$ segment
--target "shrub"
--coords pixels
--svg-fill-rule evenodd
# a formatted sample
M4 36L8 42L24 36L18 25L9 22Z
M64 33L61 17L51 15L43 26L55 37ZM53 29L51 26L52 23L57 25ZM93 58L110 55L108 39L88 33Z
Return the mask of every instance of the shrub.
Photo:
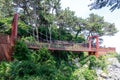
M54 59L53 58L53 57L48 50L49 49L43 48L37 51L36 52L35 56L36 60L36 62L40 62L41 63L46 62Z
M106 58L105 56L100 56L97 61L97 66L101 68L101 69L105 69L107 65Z
M28 61L15 61L10 64L10 68L9 72L11 77L11 79L15 79L17 77L21 77L21 78L27 75L31 76L36 74L36 70L37 72L36 68L36 64L32 63L34 62Z
M83 72L83 73L85 80L95 80L96 76L96 74L94 70L85 69Z
M1 62L0 65L0 79L2 80L6 80L10 78L9 75L10 75L9 72L10 68L10 64L6 62Z
M14 49L14 56L13 54L14 59L16 59L20 61L23 60L28 60L29 59L28 55L30 55L30 51L24 43L23 41L17 41L15 46Z
M116 57L120 63L120 54L117 54Z
M96 57L92 55L92 56L89 57L90 64L89 65L89 69L93 69L92 68L96 67L97 63L97 61Z
M22 37L21 40L26 41L35 42L36 41L34 37L30 36L31 37Z

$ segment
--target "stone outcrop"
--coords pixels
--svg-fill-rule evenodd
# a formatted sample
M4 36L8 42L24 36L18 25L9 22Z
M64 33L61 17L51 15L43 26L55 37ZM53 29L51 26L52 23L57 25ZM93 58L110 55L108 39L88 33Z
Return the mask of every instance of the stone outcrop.
M118 58L109 58L108 61L109 62L111 63L108 65L107 66L107 70L106 71L108 72L104 72L100 69L96 69L97 77L98 75L98 80L120 80L120 64L117 59Z

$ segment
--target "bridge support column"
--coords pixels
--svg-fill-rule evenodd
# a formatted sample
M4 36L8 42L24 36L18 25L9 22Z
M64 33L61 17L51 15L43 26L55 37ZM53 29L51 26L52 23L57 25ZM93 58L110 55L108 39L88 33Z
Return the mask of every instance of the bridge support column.
M99 39L97 35L96 37L96 49L95 56L98 57L99 57L99 52L98 54L99 48Z
M92 55L96 56L98 59L99 55L98 52L88 52L89 56Z
M92 50L92 46L91 43L92 45L91 40L93 38L97 39L96 40L96 46L95 47L96 49L94 53L92 52L93 53L89 52L89 54L92 54L93 56L93 54L97 57L99 57L98 50L99 52L99 40L98 36L92 36L90 37L89 38L89 46L88 47L90 51Z
M12 25L11 37L11 45L14 46L15 42L16 38L17 40L17 36L18 24L18 14L16 13L15 12L14 17L12 23L11 27Z
M89 56L91 55L95 55L95 52L88 52Z
M91 49L91 37L89 37L89 41L87 42L89 42L88 47L90 51Z
M97 53L96 51L94 55L98 58L99 57L98 50Z
M13 60L12 59L13 47L15 44L15 42L17 38L17 33L18 19L18 14L16 14L18 13L14 14L14 17L12 23L11 27L12 25L11 36L5 35L0 35L0 61L4 60L9 61Z

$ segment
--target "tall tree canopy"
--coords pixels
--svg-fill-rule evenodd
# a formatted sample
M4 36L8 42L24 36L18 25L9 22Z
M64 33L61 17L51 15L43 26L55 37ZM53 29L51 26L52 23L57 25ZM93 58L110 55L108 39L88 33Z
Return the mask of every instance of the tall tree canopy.
M60 0L14 0L14 2L16 6L16 8L21 8L21 10L23 13L22 12L23 15L21 17L22 20L27 23L32 24L37 23L35 24L42 25L42 24L45 25L49 24L54 20L50 19L53 17L52 14L55 13L56 15L60 8Z
M90 7L91 11L93 9L99 9L105 7L110 7L110 10L113 11L116 9L119 9L120 7L120 0L94 0L94 2L90 4L91 8Z
M74 40L78 39L80 41L81 38L79 37L88 37L94 35L104 36L105 35L114 35L117 31L114 24L112 23L113 24L104 21L104 18L94 14L90 14L90 15L87 19L83 19L79 17L76 16L74 11L72 11L68 8L64 9L61 9L60 0L4 0L0 0L0 9L1 9L0 13L1 15L3 14L6 16L4 17L9 17L14 14L13 13L13 12L18 10L19 16L21 18L19 18L24 24L29 25L31 29L30 32L31 33L37 37L37 39L39 39L38 36L43 38L46 39L46 38L48 39L52 37L56 39L65 40ZM8 2L9 4L9 6L8 7ZM100 2L100 1L101 0L97 1ZM50 35L51 37L49 37Z
M80 35L80 33L84 35L86 37L97 35L100 36L109 35L113 35L117 32L117 28L116 30L114 23L111 23L104 21L104 17L99 16L94 14L90 14L88 18L86 19L80 19L79 17L79 23L78 21L79 25L77 27L76 25L73 29L75 33L76 31L76 35L77 37L79 33Z
M13 12L12 0L0 0L0 17L11 16Z
M101 36L108 35L113 35L117 32L117 28L116 30L114 23L105 22L104 19L104 17L100 17L100 16L94 14L90 14L88 18L86 20L86 28L85 32L86 32L88 36L91 36L94 35L92 36L97 35Z

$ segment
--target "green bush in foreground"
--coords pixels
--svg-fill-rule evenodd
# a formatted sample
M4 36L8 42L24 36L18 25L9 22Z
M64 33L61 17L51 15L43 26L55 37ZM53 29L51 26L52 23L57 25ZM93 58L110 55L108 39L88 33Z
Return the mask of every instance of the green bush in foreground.
M96 74L94 68L97 67L104 67L104 65L103 63L105 58L104 57L100 57L98 60L95 56L86 56L75 54L74 54L67 52L60 52L52 54L52 53L45 48L39 49L41 50L34 51L27 48L23 41L18 41L16 44L14 53L14 61L12 62L1 62L0 65L0 80L81 80L83 79L88 80L92 80L96 79ZM76 65L76 63L74 61L75 58L79 59L80 62L79 62L82 66L78 68ZM88 65L88 67L84 67L84 65Z
M14 59L16 59L20 61L23 60L28 60L30 58L28 56L32 53L30 51L24 43L23 41L17 41L15 46L14 49L14 56L13 54Z

